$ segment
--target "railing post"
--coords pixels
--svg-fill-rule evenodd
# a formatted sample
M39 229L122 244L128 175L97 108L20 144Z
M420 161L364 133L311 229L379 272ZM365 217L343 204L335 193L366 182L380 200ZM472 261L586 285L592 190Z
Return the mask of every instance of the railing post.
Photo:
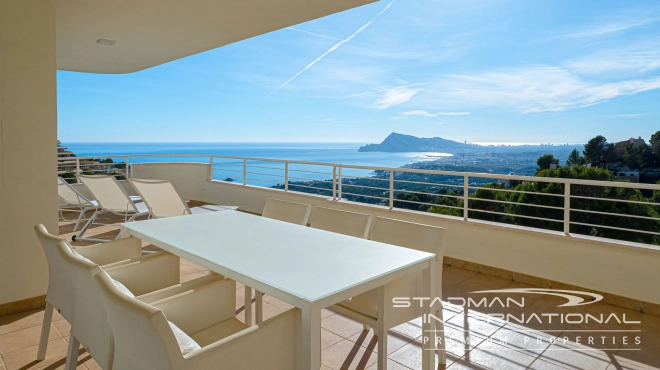
M244 159L243 162L243 185L246 185L247 183L247 159Z
M570 233L570 215L571 211L570 207L571 191L571 185L567 180L564 184L564 234L568 236Z
M338 178L338 200L341 200L343 195L342 194L342 185L343 181L342 174L342 167L339 167Z
M389 193L389 209L392 210L394 206L394 171L390 170Z
M125 157L125 174L127 179L130 178L129 171L129 157Z
M288 161L286 162L285 163L285 170L284 168L285 174L285 186L284 190L287 191L289 190L289 179L288 181L289 175L289 171L288 169L289 165Z
M209 169L208 174L208 180L211 181L213 180L213 173L214 161L214 157L210 157Z
M463 217L466 222L468 220L469 210L469 176L465 175L464 178L464 196L463 194L464 202Z
M81 171L80 170L80 159L78 158L76 158L76 176L80 175ZM76 183L79 183L79 181L77 177L76 178Z
M337 167L335 166L333 166L332 181L332 195L333 201L336 201L337 199L336 194L336 190L337 182L336 184Z

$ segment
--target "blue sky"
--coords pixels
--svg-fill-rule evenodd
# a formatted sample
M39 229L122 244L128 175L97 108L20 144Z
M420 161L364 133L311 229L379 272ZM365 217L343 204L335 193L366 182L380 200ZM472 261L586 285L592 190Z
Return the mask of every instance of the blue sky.
M425 137L438 136L459 141L484 142L580 143L600 133L613 142L640 135L647 140L660 126L660 1L506 0L481 1L397 0L379 2L284 29L132 74L110 75L58 72L58 136L61 141L250 142L296 141L301 142L379 142L392 131Z

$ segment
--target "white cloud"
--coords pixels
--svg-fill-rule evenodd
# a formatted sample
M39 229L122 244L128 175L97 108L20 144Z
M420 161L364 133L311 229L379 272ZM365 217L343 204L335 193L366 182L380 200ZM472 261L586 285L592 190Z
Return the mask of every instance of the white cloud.
M472 113L468 112L439 112L434 115L456 116L460 116L469 115Z
M572 73L559 67L538 66L517 70L510 70L472 75L452 75L441 78L427 87L424 92L416 99L418 104L441 101L448 103L454 102L474 106L494 106L518 110L521 114L548 112L556 112L581 108L603 102L620 96L631 95L650 90L660 89L660 76L644 79L632 79L614 82L587 81Z
M631 29L648 25L657 22L660 18L633 16L627 15L629 16L618 17L618 19L609 19L600 21L581 29L568 32L556 36L553 38L576 38L578 39L602 37L625 32Z
M468 115L471 113L467 112L445 112L429 113L428 111L422 110L414 110L412 111L402 112L400 113L404 116L417 116L426 117L449 116L461 116Z
M411 89L406 87L391 89L383 93L380 98L375 101L376 108L381 109L385 109L405 102L411 99L416 94L422 90L420 89Z
M401 112L402 115L407 116L414 116L431 117L435 117L439 114L433 114L428 112L424 110L413 110L415 111Z
M628 114L623 114L611 115L612 117L623 118L635 118L645 115L641 113L630 113Z
M644 73L660 69L660 42L655 41L644 44L639 44L631 46L625 46L621 48L605 50L580 58L564 63L565 68L580 74L591 76L618 73L626 73L635 74Z

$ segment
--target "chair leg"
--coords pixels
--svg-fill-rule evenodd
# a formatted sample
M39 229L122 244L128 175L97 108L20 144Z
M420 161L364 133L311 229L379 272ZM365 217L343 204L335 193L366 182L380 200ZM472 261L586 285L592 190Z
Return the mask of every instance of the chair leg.
M260 324L263 320L263 293L262 293L257 290L255 290L255 308L256 310L255 315L256 325Z
M80 347L80 343L74 335L70 335L69 342L69 346L67 355L66 359L65 370L76 370L77 366L79 349Z
M440 320L437 325L437 335L439 334L440 343L437 343L438 339L436 339L436 346L439 359L439 364L446 365L446 351L445 344L446 338L444 328L443 310L441 309L436 312L435 316Z
M379 330L377 331L378 337L378 361L377 370L387 370L387 331Z
M368 331L370 330L370 326L366 324L363 324L363 331Z
M78 228L81 222L84 218L85 214L85 210L80 209L80 214L75 225L73 229L74 232L77 231Z
M51 326L53 310L53 306L48 301L45 308L40 340L38 350L37 357L37 361L41 361L45 359L48 341Z
M97 209L94 213L85 224L78 234L75 237L75 239L81 239L83 234L84 234L91 225L99 213L99 212Z

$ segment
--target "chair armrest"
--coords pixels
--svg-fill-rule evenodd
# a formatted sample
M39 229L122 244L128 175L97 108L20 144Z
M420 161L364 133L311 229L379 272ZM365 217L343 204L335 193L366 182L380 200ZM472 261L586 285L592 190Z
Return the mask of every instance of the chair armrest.
M212 273L206 276L182 283L167 287L163 289L149 293L136 297L136 298L145 303L152 304L155 302L192 290L217 281L225 279L223 275Z
M174 285L179 284L180 280L180 258L165 251L160 251L153 254L141 256L127 261L123 261L101 267L106 272L114 279L125 285L134 295L138 296Z
M217 342L211 344L199 350L194 351L184 357L185 369L216 368L219 363L228 369L299 369L299 363L302 347L302 315L300 309L291 309L259 324L251 327Z
M120 261L142 256L142 241L134 236L105 243L101 243L75 249L76 252L101 266Z
M236 314L236 285L235 281L228 279L223 279L200 287L194 288L170 297L157 301L151 303L151 305L162 310L168 320L173 323L186 333L192 335L224 321L235 318Z

